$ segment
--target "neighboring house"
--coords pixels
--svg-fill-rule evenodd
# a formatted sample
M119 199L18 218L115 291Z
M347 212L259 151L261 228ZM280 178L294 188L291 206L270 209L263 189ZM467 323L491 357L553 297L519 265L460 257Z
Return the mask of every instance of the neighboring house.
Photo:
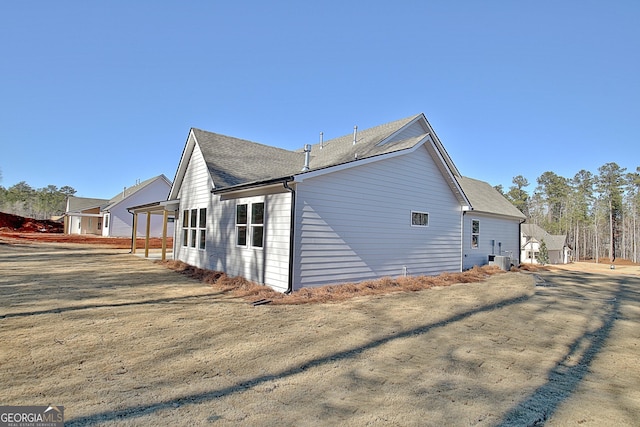
M159 199L165 199L171 188L171 182L163 174L126 188L120 193L109 200L101 199L92 199L72 196L68 198L65 216L65 234L91 234L109 237L131 237L133 217L127 208L155 201ZM163 224L162 218L152 217L150 225L150 237L161 237ZM173 234L173 223L169 223L169 233ZM138 232L139 236L146 231L142 228Z
M65 234L85 234L102 235L102 226L103 216L101 213L101 207L109 202L107 199L86 198L82 197L69 196L67 199L66 210L64 216L64 230Z
M458 272L476 265L487 264L489 255L509 254L517 266L519 255L519 225L526 218L487 183L462 177L423 114L378 126L324 142L305 146L305 150L291 151L191 128L187 139L166 206L180 206L174 241L174 258L201 268L223 271L230 275L237 275L288 293L299 288L401 275L435 275L445 272Z
M549 264L565 264L570 262L571 251L566 242L566 235L552 235L537 225L525 223L521 227L521 262L526 263L537 264L540 250L540 244L544 241L548 254Z

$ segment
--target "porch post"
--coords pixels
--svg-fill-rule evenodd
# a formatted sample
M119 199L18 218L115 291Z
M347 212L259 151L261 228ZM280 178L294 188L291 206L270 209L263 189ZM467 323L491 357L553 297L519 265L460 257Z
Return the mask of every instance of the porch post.
M147 212L146 225L145 247L145 258L148 258L149 254L149 246L150 232L151 216L151 212Z
M162 253L161 260L164 261L166 260L167 238L167 230L168 216L168 212L165 208L165 210L163 210L163 220L162 241Z
M132 254L136 254L136 250L137 242L136 243L137 232L138 214L134 212L133 215L133 220L132 241Z

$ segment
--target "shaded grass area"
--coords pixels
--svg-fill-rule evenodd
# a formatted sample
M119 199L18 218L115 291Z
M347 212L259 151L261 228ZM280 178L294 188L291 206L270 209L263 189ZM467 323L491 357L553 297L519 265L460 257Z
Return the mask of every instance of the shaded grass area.
M203 269L175 260L157 261L170 269L212 286L216 290L249 300L266 300L275 305L281 304L293 305L302 304L335 302L347 300L355 297L385 294L396 292L414 292L436 287L442 287L460 283L470 283L483 281L492 275L506 273L498 267L486 265L481 267L476 266L469 270L458 273L443 273L437 276L410 276L393 278L389 277L353 283L336 284L310 288L303 288L288 295L276 291L266 286L252 282L240 276L232 277L223 272Z

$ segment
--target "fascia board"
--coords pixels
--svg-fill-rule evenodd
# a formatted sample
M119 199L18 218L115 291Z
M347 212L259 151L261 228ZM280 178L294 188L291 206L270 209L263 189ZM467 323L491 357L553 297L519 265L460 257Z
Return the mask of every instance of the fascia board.
M197 142L195 135L192 128L189 133L178 167L173 181L171 187L167 200L177 199L186 171L194 149Z

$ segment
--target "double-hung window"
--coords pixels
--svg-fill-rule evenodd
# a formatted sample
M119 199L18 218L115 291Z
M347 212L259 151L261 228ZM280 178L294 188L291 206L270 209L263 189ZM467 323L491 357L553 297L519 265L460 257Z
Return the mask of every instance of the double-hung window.
M194 248L205 249L206 245L206 224L207 208L201 208L199 209L183 210L182 233L182 246Z
M478 220L472 220L471 225L471 248L476 249L479 247L480 225L480 221Z
M249 245L254 248L262 248L264 244L264 202L240 204L236 205L236 245L245 247Z

